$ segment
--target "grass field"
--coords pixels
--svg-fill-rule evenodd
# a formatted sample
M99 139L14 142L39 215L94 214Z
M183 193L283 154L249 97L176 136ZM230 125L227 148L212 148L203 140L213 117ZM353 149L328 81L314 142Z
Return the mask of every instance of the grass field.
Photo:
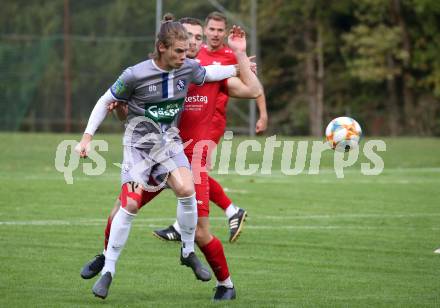
M365 156L345 171L345 178L337 179L333 170L331 151L324 152L320 175L308 175L307 170L297 176L287 176L280 172L280 150L276 150L272 175L214 175L228 190L234 202L248 210L249 217L243 233L236 244L228 244L226 218L219 209L212 206L212 230L223 242L237 292L238 299L229 305L244 307L329 307L352 307L363 306L386 307L440 307L440 256L432 252L440 243L440 139L403 138L385 140L388 150L379 154L385 162L384 172L377 176L365 176L360 171L360 163L366 161ZM202 307L211 305L213 282L203 283L195 280L190 270L179 265L179 245L159 241L150 235L153 228L168 226L175 218L175 202L171 192L165 192L141 211L134 223L130 238L118 264L118 270L107 299L103 301L92 296L91 288L95 280L82 280L78 274L82 265L102 249L105 220L118 192L120 171L113 164L121 161L120 135L98 135L98 139L109 141L109 151L102 154L108 160L105 174L87 177L80 169L74 173L74 185L66 185L62 174L54 170L55 149L62 139L78 139L79 135L25 134L2 133L0 139L4 148L0 164L0 307L88 307L92 306L157 307ZM257 153L249 153L249 162L259 162L263 158Z

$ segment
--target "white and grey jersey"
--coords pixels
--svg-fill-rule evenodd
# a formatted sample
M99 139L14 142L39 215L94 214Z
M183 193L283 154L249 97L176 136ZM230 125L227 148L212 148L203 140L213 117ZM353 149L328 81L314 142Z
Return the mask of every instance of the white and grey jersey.
M119 101L124 101L128 103L128 115L124 137L124 145L140 147L141 148L150 148L156 144L158 135L163 139L165 134L171 127L176 127L190 83L199 84L203 84L206 72L204 68L197 62L191 59L186 59L184 63L179 69L175 69L171 71L165 71L156 66L153 60L144 61L126 69L119 77L110 90L115 99ZM144 138L149 134L154 135L155 141ZM177 133L170 136L173 139L179 138ZM146 121L141 121L143 117Z

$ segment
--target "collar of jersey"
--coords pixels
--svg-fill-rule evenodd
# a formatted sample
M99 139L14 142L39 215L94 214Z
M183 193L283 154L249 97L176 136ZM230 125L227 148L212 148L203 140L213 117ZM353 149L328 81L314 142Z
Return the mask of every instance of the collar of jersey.
M153 58L152 60L152 63L155 68L160 71L163 72L167 73L171 73L175 71L175 69L169 70L171 71L164 70L159 67L158 66L155 62Z

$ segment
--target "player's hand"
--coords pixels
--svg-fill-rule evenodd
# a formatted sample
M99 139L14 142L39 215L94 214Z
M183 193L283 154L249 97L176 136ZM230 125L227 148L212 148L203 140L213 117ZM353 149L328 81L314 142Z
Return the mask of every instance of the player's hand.
M124 121L127 119L128 113L128 104L126 103L119 103L117 107L115 108L115 112L117 117L120 121Z
M127 117L128 113L128 104L123 102L114 101L107 106L108 112L110 112L114 111L116 113L115 114L120 121L125 121Z
M260 117L256 123L256 130L255 130L257 134L260 134L267 130L268 118L266 117Z
M80 156L81 158L85 158L87 157L89 152L90 152L90 143L92 139L92 136L88 134L84 134L81 140L75 147L75 152L77 152Z
M234 25L231 29L229 33L228 40L228 44L231 49L236 53L241 52L246 52L246 33L238 26Z
M254 62L250 62L250 69L256 76L257 74L257 64ZM238 64L235 64L236 76L239 76L240 74L240 68Z
M111 103L110 103L107 108L109 112L111 112L117 108L120 104L119 102L115 101Z
M117 106L116 110L118 113L122 113L125 114L126 117L128 113L128 104L126 103L121 103Z
M253 56L249 56L248 58L250 62L250 68L253 73L257 75L257 63L252 61L256 59L256 57L254 54Z
M257 64L254 62L250 62L250 68L252 72L256 75L257 75Z

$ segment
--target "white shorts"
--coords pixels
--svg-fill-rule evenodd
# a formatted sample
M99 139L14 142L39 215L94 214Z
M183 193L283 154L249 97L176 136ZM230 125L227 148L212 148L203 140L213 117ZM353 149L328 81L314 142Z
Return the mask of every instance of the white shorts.
M124 154L121 172L121 185L122 185L128 182L135 182L147 187L151 175L157 184L159 184L167 180L167 174L180 167L185 167L190 169L190 164L183 150L176 153L169 151L168 152L164 151L152 155L149 149L138 148L129 146L124 146Z

